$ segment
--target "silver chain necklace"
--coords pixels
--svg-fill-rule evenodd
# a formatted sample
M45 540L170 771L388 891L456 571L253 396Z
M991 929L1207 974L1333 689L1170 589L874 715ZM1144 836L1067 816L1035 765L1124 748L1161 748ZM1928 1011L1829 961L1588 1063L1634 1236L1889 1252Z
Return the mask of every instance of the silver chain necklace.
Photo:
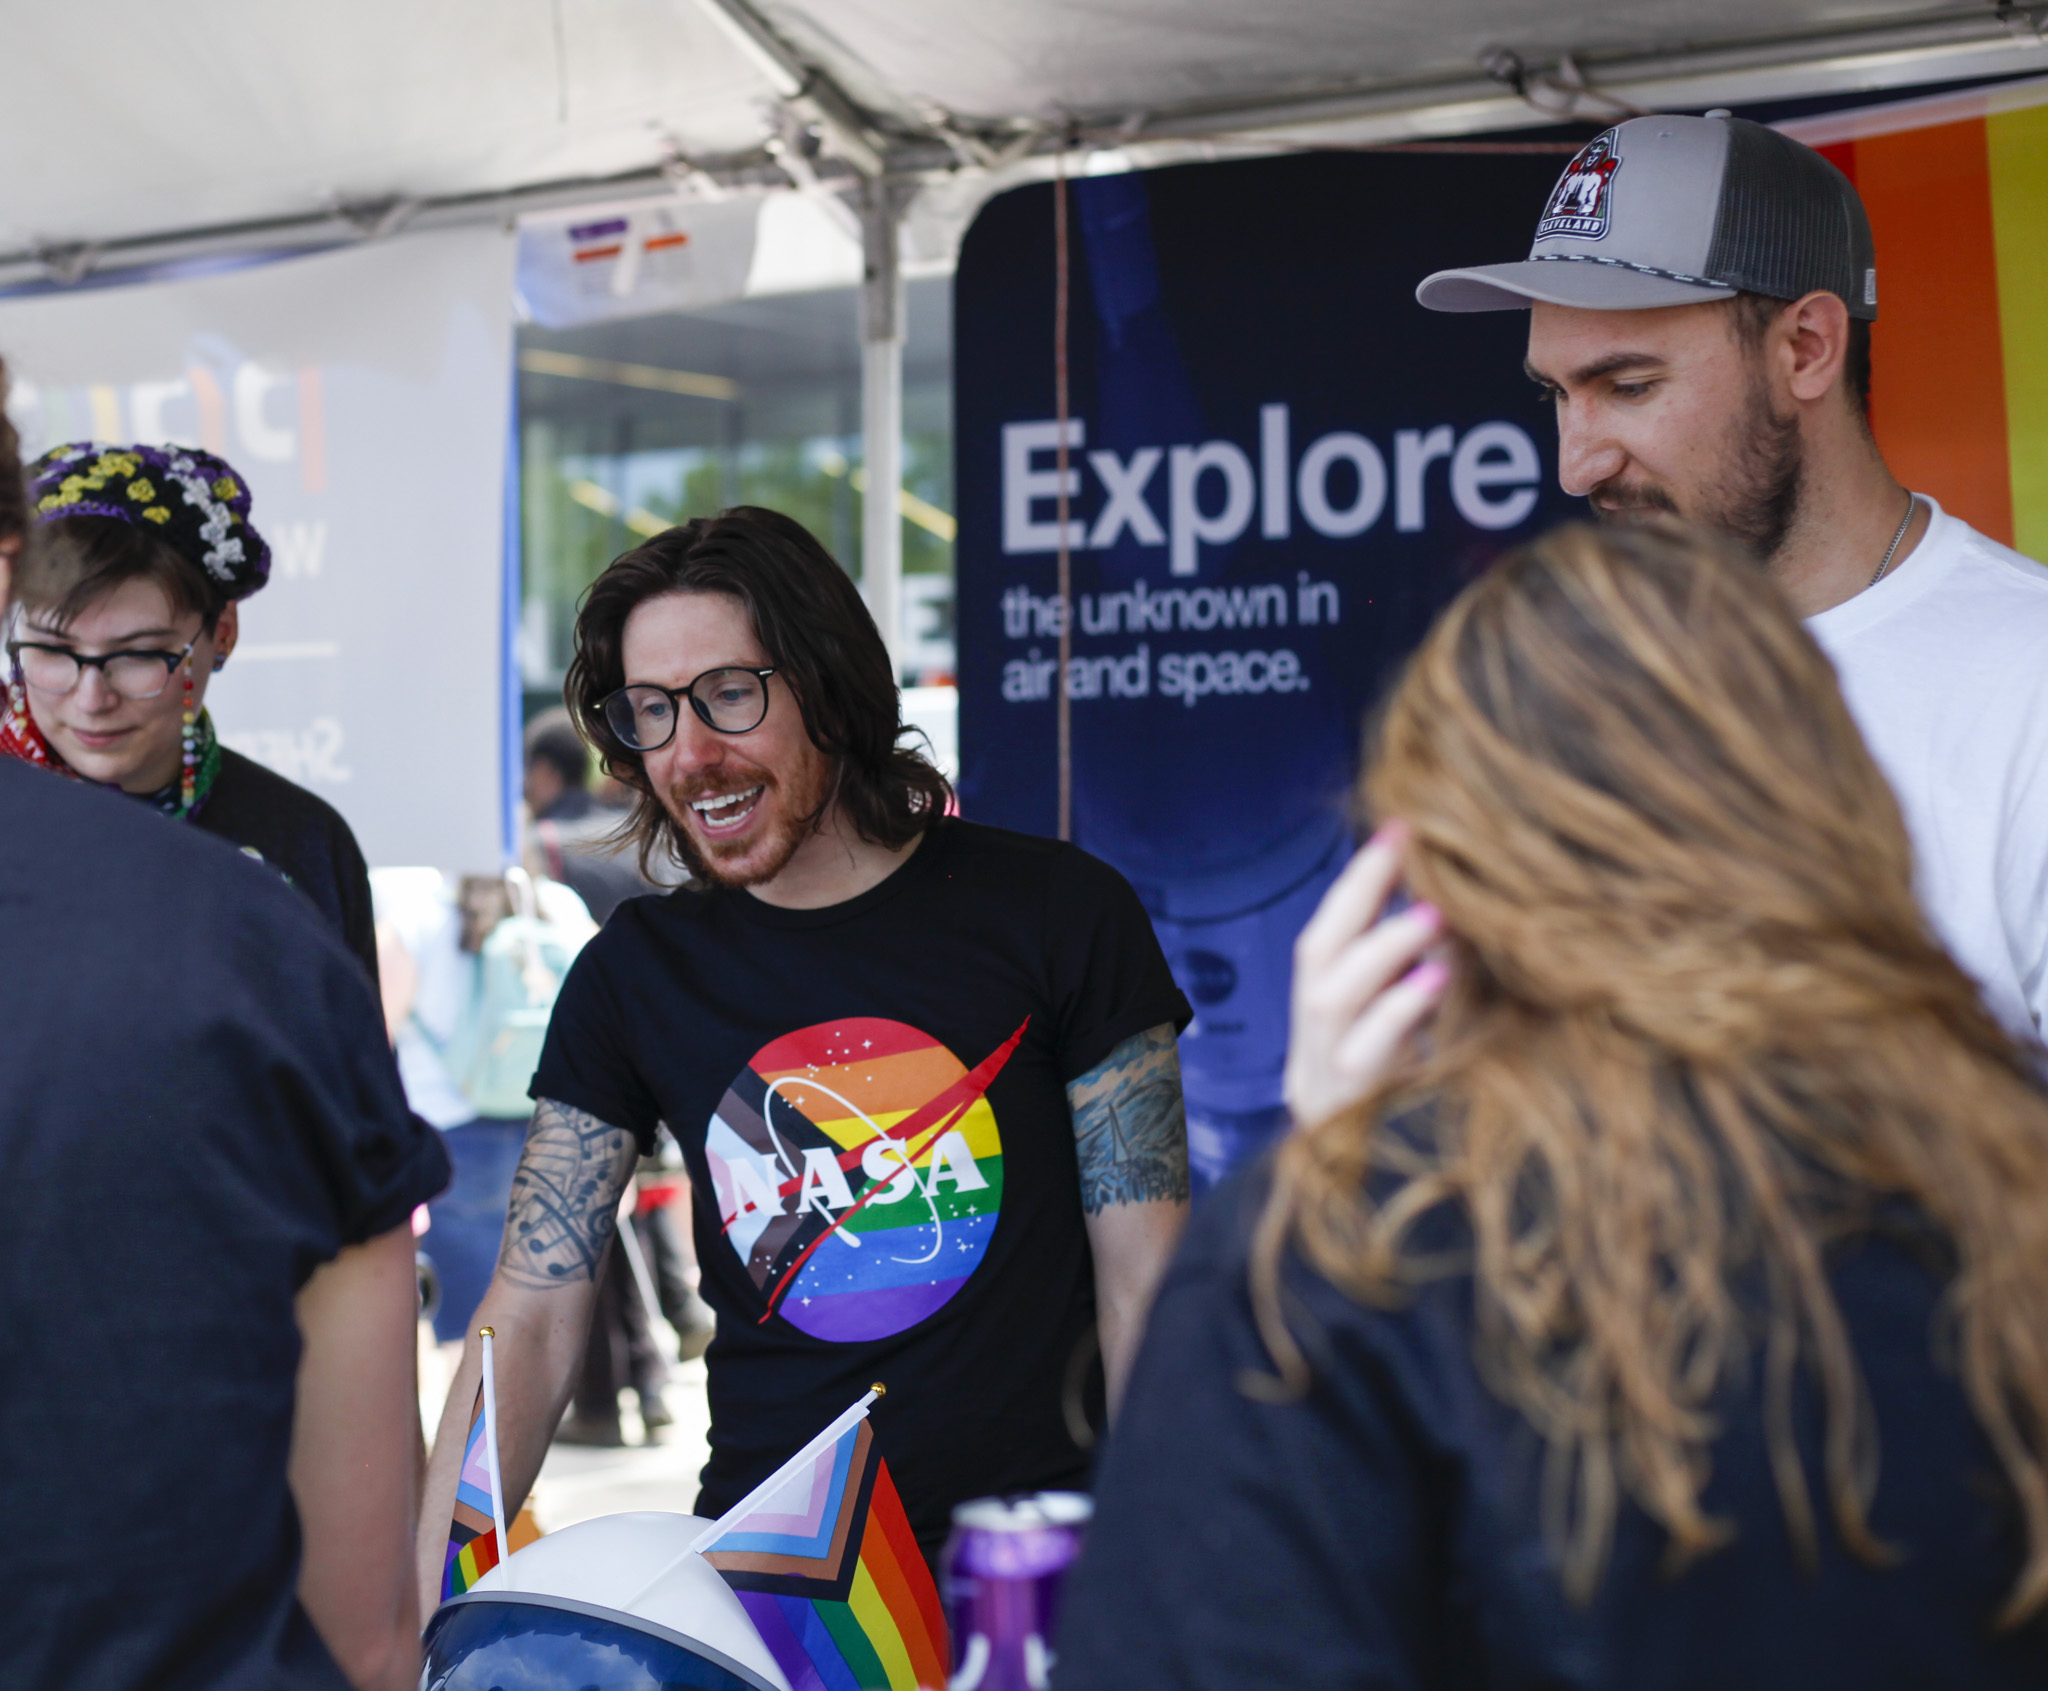
M1887 572L1911 522L1917 506L1916 496L1909 491L1906 511L1885 552L1881 561L1866 587L1866 591L1877 584Z

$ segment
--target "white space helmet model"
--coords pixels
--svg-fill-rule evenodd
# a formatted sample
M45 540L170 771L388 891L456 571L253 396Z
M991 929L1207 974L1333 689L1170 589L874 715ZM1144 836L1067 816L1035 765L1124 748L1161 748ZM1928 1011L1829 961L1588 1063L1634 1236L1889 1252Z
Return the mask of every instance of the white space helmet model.
M683 1554L709 1521L674 1513L641 1512L612 1515L572 1525L530 1544L436 1611L426 1630L422 1691L666 1691L684 1687L713 1691L792 1691L732 1589L701 1556Z

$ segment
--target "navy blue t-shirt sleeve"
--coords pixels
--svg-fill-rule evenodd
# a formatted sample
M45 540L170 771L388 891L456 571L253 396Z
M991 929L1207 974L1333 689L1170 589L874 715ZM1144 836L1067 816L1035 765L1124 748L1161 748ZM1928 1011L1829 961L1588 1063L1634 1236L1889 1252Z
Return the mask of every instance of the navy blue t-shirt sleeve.
M363 1243L405 1223L418 1206L438 1196L448 1184L450 1163L440 1134L408 1108L389 1047L378 1001L367 993L353 962L330 952L325 961L326 990L333 1002L320 1049L332 1077L324 1108L315 1108L307 1118L324 1162L345 1245Z
M1111 866L1076 848L1060 851L1048 879L1048 906L1043 915L1050 951L1050 988L1057 1015L1056 1039L1062 1078L1069 1083L1097 1065L1123 1040L1152 1027L1170 1023L1178 1033L1192 1018L1192 1010L1174 980L1149 918L1130 884Z
M1432 1501L1400 1390L1346 1331L1304 1398L1280 1403L1257 1401L1240 1380L1276 1372L1251 1318L1243 1243L1259 1201L1241 1179L1216 1191L1199 1212L1159 1296L1097 1487L1097 1515L1065 1596L1056 1691L1236 1691L1255 1686L1317 1691L1418 1687L1440 1682L1430 1662Z
M631 1030L623 1016L619 980L628 960L622 955L637 942L638 929L625 912L585 945L565 979L552 1011L540 1062L528 1094L536 1100L551 1099L636 1134L643 1155L652 1153L660 1108L629 1055L628 1041Z
M234 964L221 979L208 978L204 989L242 1007L237 1015L220 1017L208 1035L225 1049L219 1063L245 1097L252 1117L294 1129L306 1154L308 1240L314 1256L369 1240L405 1223L415 1208L438 1195L448 1183L449 1163L440 1135L407 1107L376 996L337 936L299 903L298 895L273 893L274 872L252 863L245 878L265 895L225 914L237 934Z

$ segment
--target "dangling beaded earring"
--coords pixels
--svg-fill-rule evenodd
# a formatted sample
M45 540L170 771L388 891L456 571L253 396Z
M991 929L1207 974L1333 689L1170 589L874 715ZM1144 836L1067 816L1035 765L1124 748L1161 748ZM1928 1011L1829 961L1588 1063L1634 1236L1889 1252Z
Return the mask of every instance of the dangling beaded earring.
M180 796L180 816L189 815L196 800L197 762L196 712L190 660L189 656L184 666L182 728L182 766Z

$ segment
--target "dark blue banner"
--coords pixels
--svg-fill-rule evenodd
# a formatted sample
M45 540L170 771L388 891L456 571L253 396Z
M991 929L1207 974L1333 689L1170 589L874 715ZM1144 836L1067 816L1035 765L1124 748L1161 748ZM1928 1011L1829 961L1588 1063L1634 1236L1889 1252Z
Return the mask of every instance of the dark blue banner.
M1069 493L1074 615L1071 668L1074 837L1136 884L1198 1018L1181 1044L1197 1179L1206 1182L1279 1127L1291 943L1350 849L1349 793L1364 715L1441 606L1504 546L1581 508L1556 490L1554 424L1522 372L1525 314L1437 315L1414 304L1413 287L1432 268L1521 256L1562 159L1551 155L1303 155L1079 179L1071 184ZM963 812L971 818L1044 835L1057 830L1056 701L1059 628L1052 188L1035 185L992 200L966 237L956 281L957 593Z

